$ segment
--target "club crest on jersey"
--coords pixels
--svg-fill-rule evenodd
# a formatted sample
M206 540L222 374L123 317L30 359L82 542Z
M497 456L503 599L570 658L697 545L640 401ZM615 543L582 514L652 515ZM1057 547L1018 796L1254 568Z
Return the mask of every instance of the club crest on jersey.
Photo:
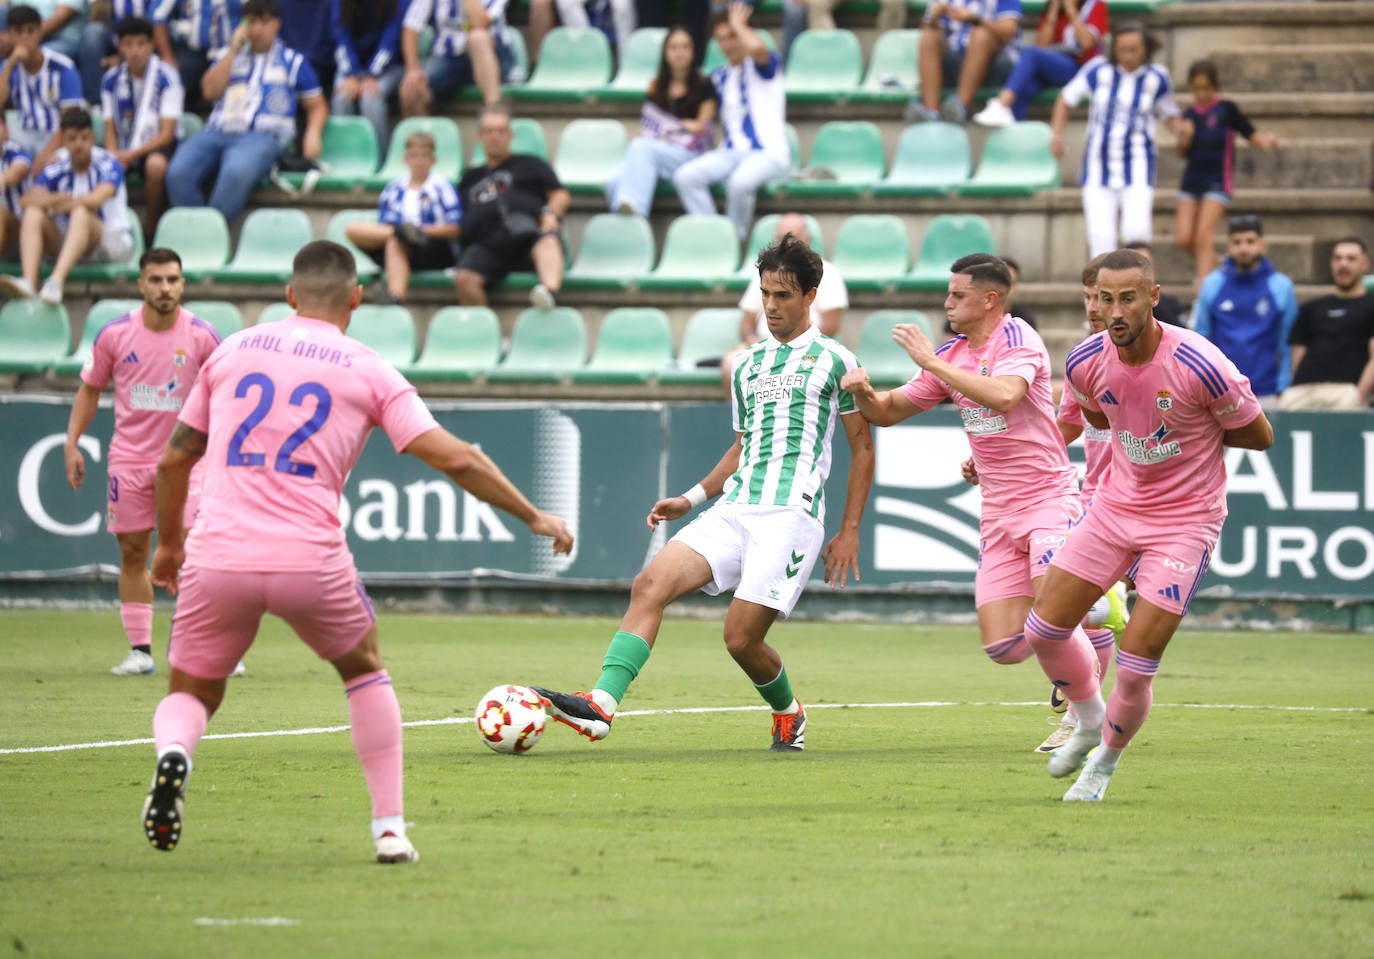
M808 354L802 357L799 366L804 369L809 369L814 367L817 361L817 356Z
M1171 391L1166 389L1157 390L1156 403L1157 408L1163 413L1171 411L1173 404Z
M179 368L184 366L187 361L187 355L184 349L176 349L173 360L175 366Z
M980 357L979 362L979 367L980 375L986 377L990 376L989 366L986 357Z

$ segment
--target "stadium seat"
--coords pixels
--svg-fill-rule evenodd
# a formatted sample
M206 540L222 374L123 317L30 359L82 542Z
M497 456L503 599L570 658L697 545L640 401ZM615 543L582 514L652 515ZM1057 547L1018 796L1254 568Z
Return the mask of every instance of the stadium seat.
M654 308L620 308L611 310L603 319L594 354L586 367L572 372L573 380L580 382L623 383L643 383L649 381L672 362L672 338L669 320L664 311Z
M903 289L928 290L937 291L947 289L951 264L962 256L977 252L996 253L989 224L983 217L975 214L954 215L947 214L935 217L925 231L916 264L901 285Z
M223 215L213 207L175 207L164 212L157 225L153 245L176 250L182 259L184 275L189 279L198 279L222 268L229 260L231 251L230 232Z
M877 384L893 385L906 382L919 371L916 365L904 349L892 340L891 331L898 323L914 323L921 326L926 335L939 342L928 318L918 310L877 310L869 315L863 325L856 354L862 367L868 372L871 381Z
M739 343L740 309L733 308L710 308L698 310L689 319L677 354L675 366L660 373L658 378L661 383L684 384L711 384L719 381L719 365L701 366L702 361L718 360Z
M187 111L182 114L180 122L182 135L182 139L188 138L196 133L200 132L204 127L204 121L199 115Z
M244 324L239 309L234 303L220 300L192 301L184 303L184 307L192 314L209 323L223 339L242 329Z
M843 102L847 93L859 87L863 71L863 57L858 39L851 30L838 28L830 30L804 30L794 40L789 55L789 62L804 67L785 71L784 83L787 99L794 102Z
M353 222L377 222L377 211L373 209L360 209L342 209L332 216L327 227L325 238L348 248L353 254L360 282L366 283L377 277L381 273L381 269L374 260L349 240L346 233L347 226Z
M518 154L528 154L536 156L547 161L549 156L546 136L541 125L534 118L511 118L512 134L512 152ZM466 169L484 164L486 157L484 148L480 140L475 143L470 164Z
M497 365L500 359L500 325L496 314L487 307L471 307L449 306L438 310L432 317L423 350L415 363L401 370L412 381L435 381L468 382Z
M716 69L726 65L726 60L715 38L711 36L707 44L701 67L702 73L708 75ZM755 27L755 31L763 41L770 51L777 52L776 42L771 32L767 29Z
M29 374L41 373L50 367L59 359L68 355L71 348L70 324L66 310L61 305L53 306L36 299L15 299L6 303L0 311L0 342L5 346L0 352L0 373Z
M910 249L905 226L900 218L891 214L862 214L848 217L837 234L832 260L850 289L895 290L897 281L910 268Z
M556 156L552 164L562 185L572 192L601 194L612 175L622 163L628 142L624 125L617 119L574 119L565 126L559 139Z
M920 35L920 29L883 31L875 40L862 86L863 98L903 100L913 95L919 88L917 57Z
M461 176L463 161L461 133L456 123L448 117L410 117L401 120L394 128L389 142L387 155L380 170L364 179L368 190L380 190L393 179L408 172L404 160L405 139L413 132L427 132L435 139L436 160L433 171L456 184Z
M647 289L679 289L708 290L717 288L739 270L739 247L733 225L728 218L720 215L695 215L683 214L672 221L666 234L660 260L653 272L638 279L639 285Z
M835 196L856 197L870 191L873 185L883 177L885 163L882 137L876 125L867 121L830 121L817 130L808 169L825 169L835 174L835 180L805 180L791 179L774 187L773 194L806 197L819 196Z
M621 289L633 284L638 278L649 273L654 263L654 238L648 221L643 218L604 213L594 215L585 225L577 257L565 276L569 288Z
M755 262L762 249L773 241L781 214L769 214L756 220L746 244L745 255L739 271L742 276L749 277L755 272ZM812 248L817 252L825 255L823 235L819 222L813 214L804 214Z
M214 271L214 278L220 282L279 282L290 278L292 260L299 249L314 239L309 217L303 210L292 208L263 208L251 210L244 220L235 254L228 264Z
M967 182L972 167L969 138L964 126L941 122L913 124L905 128L898 143L891 168L886 178L874 186L874 193L878 195L923 195L948 193Z
M416 330L414 321L407 307L398 305L363 305L354 311L346 334L372 349L386 361L399 368L407 367L415 360L416 344Z
M263 308L255 321L255 325L275 322L291 316L296 312L287 302L275 302Z
M74 353L57 361L52 367L53 373L62 376L73 376L79 373L86 360L91 354L96 337L101 329L111 321L143 305L143 301L138 299L107 299L97 301L91 305L86 315L79 344Z
M789 148L790 158L789 175L796 175L801 170L801 154L799 133L793 124L788 123L784 126Z
M615 76L609 89L640 99L644 96L651 81L655 77L668 30L662 27L642 27L634 31L619 48L620 64Z
M515 98L564 99L580 99L606 85L612 76L612 52L605 34L594 28L555 27L545 37L540 48L540 55L533 74L523 86L513 87L510 91Z
M1051 129L1041 121L1024 121L1009 126L996 129L988 136L977 168L969 182L960 187L959 192L964 195L1007 195L1029 195L1041 190L1058 187L1060 183L1060 164L1050 151Z
M370 121L360 116L332 115L327 119L322 135L321 153L319 159L321 175L316 188L320 190L362 190L367 180L378 170L379 150L375 131ZM282 172L282 178L298 188L306 174Z
M585 364L587 353L587 337L584 322L579 312L569 307L557 307L550 312L532 308L525 310L517 317L508 354L500 365L488 372L487 379L492 381L559 382Z

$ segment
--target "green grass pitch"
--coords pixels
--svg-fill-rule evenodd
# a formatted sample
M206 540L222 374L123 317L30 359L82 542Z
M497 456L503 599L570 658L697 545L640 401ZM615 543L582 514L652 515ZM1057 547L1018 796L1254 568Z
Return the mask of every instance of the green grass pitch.
M1067 804L1033 748L1048 732L1047 685L1033 662L1009 669L988 663L971 628L822 623L782 624L771 635L811 716L804 755L768 753L768 715L723 650L718 621L668 620L655 653L630 695L609 740L593 745L554 723L531 754L502 757L481 746L469 718L478 695L504 681L583 689L594 680L614 623L596 619L431 617L381 613L382 645L408 722L452 720L406 728L407 817L423 861L411 867L373 864L365 789L346 731L204 740L196 754L181 845L170 855L149 848L137 821L153 760L147 743L44 753L19 748L146 738L166 676L131 679L107 675L125 648L115 613L0 611L0 955L99 957L625 957L1285 957L1374 956L1374 638L1361 635L1184 632L1174 642L1155 685L1156 707L1100 805ZM346 702L331 670L273 620L265 628L209 733L265 733L346 725Z

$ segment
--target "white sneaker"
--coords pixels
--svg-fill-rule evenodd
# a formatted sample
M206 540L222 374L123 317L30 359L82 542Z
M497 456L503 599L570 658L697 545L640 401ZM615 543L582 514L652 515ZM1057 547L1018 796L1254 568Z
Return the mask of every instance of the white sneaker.
M1063 802L1097 802L1102 800L1108 788L1114 769L1107 769L1092 762L1087 762L1074 785L1063 796Z
M155 662L150 654L139 650L131 649L125 659L119 664L110 670L111 674L117 676L151 675L156 672Z
M549 311L554 309L556 305L555 295L543 284L538 284L530 290L529 299L532 306L543 311Z
M1089 729L1079 726L1064 744L1051 753L1046 769L1052 777L1062 778L1081 769L1089 752L1101 744L1101 726Z
M39 292L39 299L43 302L50 305L60 305L63 301L63 284L54 277L49 277L43 284Z
M396 836L392 831L387 831L375 840L376 856L377 862L390 864L394 863L417 862L421 856L407 838Z
M30 299L36 295L33 287L24 277L7 275L0 275L0 290L11 298Z
M990 127L1000 127L1012 125L1017 122L1013 112L999 100L993 99L987 103L983 110L972 117L973 122L980 125Z
M230 678L239 678L246 675L246 666L241 660L230 674Z
M1050 753L1066 743L1076 730L1078 725L1076 721L1065 716L1058 724L1056 729L1034 750L1038 753Z

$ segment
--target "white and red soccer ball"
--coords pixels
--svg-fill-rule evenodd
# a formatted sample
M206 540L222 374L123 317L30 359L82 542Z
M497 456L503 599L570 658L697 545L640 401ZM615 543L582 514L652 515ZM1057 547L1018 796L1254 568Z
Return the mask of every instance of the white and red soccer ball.
M494 688L481 697L477 705L475 717L477 730L483 742L497 753L515 754L527 752L537 744L544 731L548 718L540 697L527 687L519 685L502 685Z

